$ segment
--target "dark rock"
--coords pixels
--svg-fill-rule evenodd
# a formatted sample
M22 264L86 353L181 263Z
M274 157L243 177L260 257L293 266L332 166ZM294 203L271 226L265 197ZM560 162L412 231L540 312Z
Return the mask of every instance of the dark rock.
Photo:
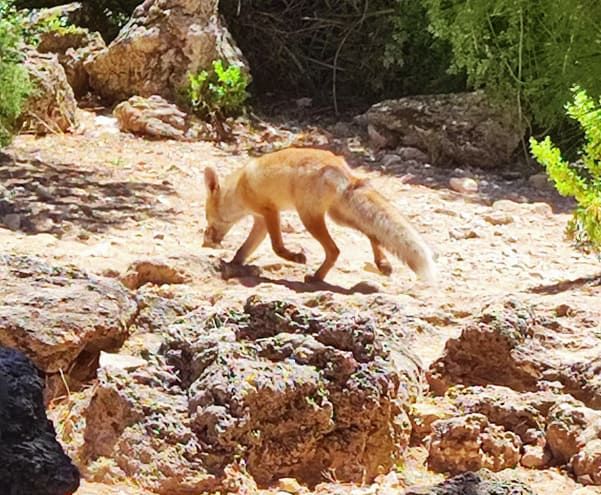
M410 488L405 491L403 495L535 495L535 492L526 485L518 481L507 481L496 479L490 474L484 470L477 473L473 472L466 472L450 478L435 486L418 488L419 487Z
M79 472L57 441L53 423L47 419L43 399L44 382L38 371L27 357L15 349L0 347L0 493L8 495L64 495L74 493L79 485Z

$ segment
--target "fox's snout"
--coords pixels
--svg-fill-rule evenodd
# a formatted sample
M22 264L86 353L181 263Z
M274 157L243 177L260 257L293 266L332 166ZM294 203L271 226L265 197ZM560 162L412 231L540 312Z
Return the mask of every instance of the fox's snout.
M207 227L204 233L204 235L202 247L216 248L220 246L223 238L223 236L218 234L218 233L214 227Z

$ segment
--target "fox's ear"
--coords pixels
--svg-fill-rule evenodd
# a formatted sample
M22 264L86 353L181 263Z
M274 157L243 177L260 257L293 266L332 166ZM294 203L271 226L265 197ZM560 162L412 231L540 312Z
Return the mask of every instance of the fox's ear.
M219 181L216 171L211 167L206 167L204 170L204 176L206 188L209 193L213 194L219 191Z

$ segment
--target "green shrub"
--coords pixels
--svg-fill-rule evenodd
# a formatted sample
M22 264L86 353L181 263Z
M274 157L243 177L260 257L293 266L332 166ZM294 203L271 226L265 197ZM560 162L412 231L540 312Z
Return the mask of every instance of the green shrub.
M15 122L20 114L22 105L30 91L30 84L27 72L22 63L22 52L19 48L21 33L18 16L12 6L12 1L0 0L0 147L6 146L10 141L15 131Z
M567 228L567 234L583 251L601 253L601 99L597 103L580 88L576 86L573 90L574 96L574 101L566 106L568 115L579 123L584 132L585 138L585 143L581 152L581 159L575 164L570 164L562 158L560 149L556 147L548 136L541 142L531 137L530 141L532 153L539 162L545 166L558 191L565 196L573 196L576 200L578 205Z
M598 47L601 42L601 3L587 0L424 0L428 9L433 31L438 37L451 43L454 57L454 70L466 70L470 85L485 88L490 94L513 101L527 119L538 129L557 128L565 119L563 105L570 97L570 88L578 83L593 95L601 95L601 52Z
M241 114L248 96L246 89L249 83L249 78L238 66L232 65L226 68L220 59L213 63L213 70L209 71L204 70L196 74L189 74L188 79L188 84L185 91L187 101L195 112L202 117L222 120L225 117Z

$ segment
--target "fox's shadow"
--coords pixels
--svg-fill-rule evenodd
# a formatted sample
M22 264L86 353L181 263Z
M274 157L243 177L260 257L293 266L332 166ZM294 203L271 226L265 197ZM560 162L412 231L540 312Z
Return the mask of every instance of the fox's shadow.
M253 287L265 283L269 283L282 286L298 293L309 293L314 292L327 291L344 295L361 294L372 294L380 292L379 288L366 282L360 282L348 288L326 282L313 282L309 283L284 279L280 278L278 279L261 276L242 276L240 277L231 277L237 279L244 287Z

